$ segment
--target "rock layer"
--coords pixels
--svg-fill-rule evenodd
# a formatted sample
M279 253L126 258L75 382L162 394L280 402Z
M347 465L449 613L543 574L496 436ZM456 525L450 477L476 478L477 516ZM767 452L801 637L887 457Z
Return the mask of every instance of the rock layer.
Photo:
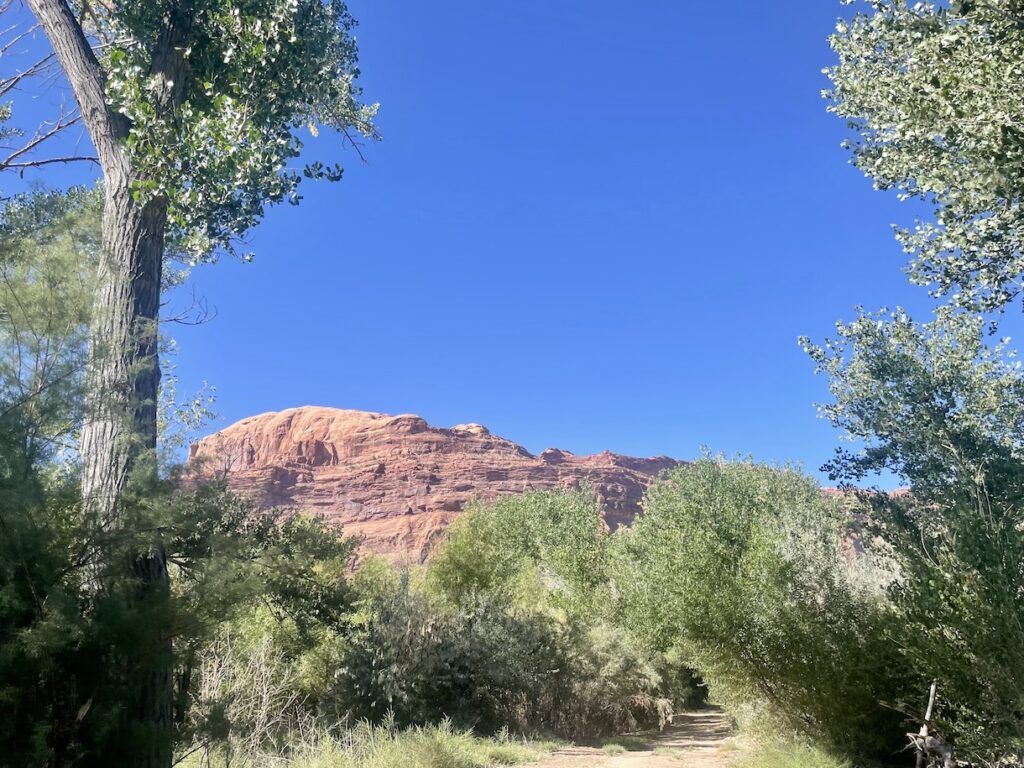
M433 427L419 417L317 407L303 407L247 418L190 446L190 461L203 473L223 473L233 489L251 496L260 508L286 506L318 514L343 526L346 533L363 537L363 551L382 553L397 559L424 560L442 533L472 499L488 500L533 489L570 488L588 481L605 510L605 519L612 528L629 523L637 513L644 490L657 474L680 463L668 457L637 458L606 452L583 457L554 448L535 456L510 440L493 435L480 424L463 424L448 429Z

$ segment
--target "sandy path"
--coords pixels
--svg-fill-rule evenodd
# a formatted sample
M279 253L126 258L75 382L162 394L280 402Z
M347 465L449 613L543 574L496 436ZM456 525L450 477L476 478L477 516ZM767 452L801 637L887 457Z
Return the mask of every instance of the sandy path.
M722 748L731 731L728 721L722 714L712 711L681 713L675 717L675 723L662 732L649 736L647 750L610 754L599 748L573 747L559 750L544 760L530 764L530 768L727 768L729 754Z

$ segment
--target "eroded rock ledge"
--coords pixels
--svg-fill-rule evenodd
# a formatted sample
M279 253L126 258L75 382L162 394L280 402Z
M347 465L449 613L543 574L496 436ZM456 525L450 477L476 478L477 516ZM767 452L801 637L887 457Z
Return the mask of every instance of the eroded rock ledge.
M489 499L530 490L572 487L588 480L605 509L605 519L612 528L628 523L636 515L645 488L658 473L681 463L668 457L636 458L607 452L581 457L552 447L536 456L510 440L496 436L480 424L463 424L448 429L433 427L417 415L392 415L321 407L304 407L249 417L190 446L190 460L203 472L224 472L232 488L252 496L260 507L289 506L319 514L342 525L347 533L364 537L364 550L385 554L397 559L424 560L441 534L472 498Z

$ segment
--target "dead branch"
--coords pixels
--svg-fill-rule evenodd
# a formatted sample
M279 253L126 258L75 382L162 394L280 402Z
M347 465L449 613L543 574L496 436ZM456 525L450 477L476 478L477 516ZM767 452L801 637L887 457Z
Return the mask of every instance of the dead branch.
M24 80L39 75L48 70L55 61L55 55L51 52L31 65L20 71L10 77L0 80L0 97L5 96L12 91ZM6 48L0 51L1 56Z
M217 314L216 308L210 309L206 298L198 296L193 285L191 299L189 305L175 314L161 319L161 323L171 323L189 326L196 326L205 324L216 318Z
M52 164L79 162L91 162L98 165L100 161L94 156L70 156L66 157L58 157L5 164L0 166L0 170L13 169L22 169L34 168Z

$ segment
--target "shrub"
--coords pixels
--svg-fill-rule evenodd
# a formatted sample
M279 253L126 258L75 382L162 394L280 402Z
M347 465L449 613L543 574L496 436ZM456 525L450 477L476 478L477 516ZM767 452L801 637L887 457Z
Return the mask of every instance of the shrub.
M887 611L882 594L859 585L840 549L850 519L840 499L825 497L815 482L794 470L706 458L673 471L649 490L644 512L631 531L616 539L618 580L630 626L656 648L679 648L710 684L713 694L738 713L742 704L788 728L819 737L844 750L857 751L898 746L903 734L897 718L878 704L892 693L894 652L884 641Z
M198 684L190 714L193 721L196 742L203 744L218 743L227 753L254 755L284 747L290 734L295 731L305 714L294 667L274 644L270 636L265 635L255 643L248 643L235 637L230 628L225 628L199 655Z
M352 717L378 722L390 714L400 726L452 720L457 727L474 727L485 733L505 728L531 732L548 732L577 740L663 723L669 712L668 702L656 695L659 677L648 656L622 631L602 622L585 622L553 612L512 607L485 593L466 594L458 607L415 585L409 573L394 579L383 577L379 566L375 566L366 581L357 574L355 584L372 583L372 591L357 601L358 609L338 680L341 694Z
M539 679L529 721L532 726L544 726L563 736L581 740L665 723L673 702L665 693L681 701L693 699L693 679L666 656L643 647L615 622L615 587L608 575L609 532L591 490L585 487L578 490L533 492L475 507L452 526L449 538L430 563L427 584L458 612L482 600L526 627L535 623L548 628L556 654L549 665L560 672Z
M82 692L74 673L89 652L97 651L94 634L82 616L77 579L72 565L75 542L77 504L73 487L48 484L23 448L22 431L11 419L0 420L0 766L42 765L51 759L58 764L81 753L76 714L89 698ZM102 720L107 716L99 705L93 715Z
M342 620L346 614L345 565L354 545L315 521L272 514L254 521L249 507L214 485L184 491L171 480L125 498L125 514L131 525L101 541L107 553L135 552L132 537L159 525L176 578L174 592L162 601L138 601L138 583L124 577L114 578L92 566L91 549L103 534L83 521L75 481L25 455L15 427L5 422L0 431L0 765L107 765L118 756L130 762L151 735L125 725L131 711L132 681L166 659L137 659L132 651L155 633L171 638L175 664L177 738L188 743L195 729L203 738L218 730L216 711L203 718L190 711L203 659L202 650L221 623L264 602L301 632L312 634L329 619ZM236 694L249 683L232 685ZM244 730L259 732L250 723Z
M552 727L555 733L579 741L585 741L612 734L620 734L647 728L664 727L672 713L671 702L660 695L659 686L661 680L649 656L621 629L602 622L590 626L566 628L572 637L569 646L572 650L563 685L557 689L546 707L552 715Z
M535 726L545 689L564 676L568 662L555 625L541 616L508 614L504 608L482 599L453 611L444 608L422 591L412 587L406 574L393 589L372 596L360 605L359 621L350 638L338 681L348 709L355 718L378 722L390 712L401 726L437 722L447 718L461 727L477 727L486 732L506 726L521 729Z
M479 595L487 595L496 600L530 610L542 610L548 606L580 617L592 617L606 613L610 604L605 554L609 537L599 506L588 486L578 490L558 491L535 491L473 506L450 527L447 540L434 556L429 571L429 579L436 592L456 605L470 603Z

